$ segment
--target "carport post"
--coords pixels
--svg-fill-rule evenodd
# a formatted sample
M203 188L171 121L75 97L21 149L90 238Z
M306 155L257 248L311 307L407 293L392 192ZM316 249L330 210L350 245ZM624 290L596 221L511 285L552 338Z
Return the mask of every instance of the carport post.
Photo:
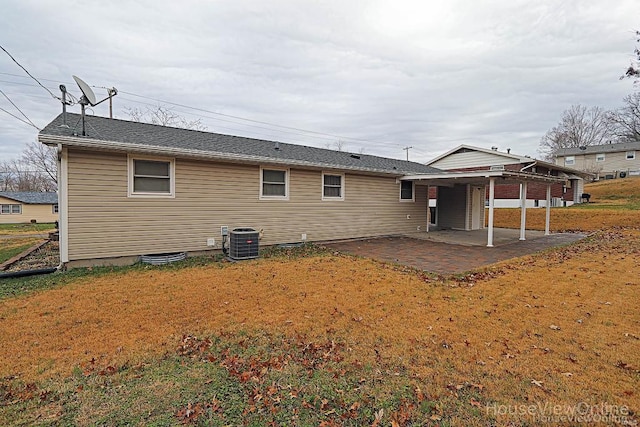
M525 234L526 226L526 207L527 187L527 183L525 180L521 185L521 219L520 236L519 240L523 241L526 240Z
M430 186L428 185L426 186L427 200L427 218L426 231L428 234L430 227L430 219L431 221L430 214L430 197L429 199Z
M488 220L487 247L493 247L494 221L494 207L495 185L495 178L491 177L489 180L489 211Z
M545 235L549 235L550 233L550 218L551 196L551 184L547 184L546 193L546 209L545 230Z

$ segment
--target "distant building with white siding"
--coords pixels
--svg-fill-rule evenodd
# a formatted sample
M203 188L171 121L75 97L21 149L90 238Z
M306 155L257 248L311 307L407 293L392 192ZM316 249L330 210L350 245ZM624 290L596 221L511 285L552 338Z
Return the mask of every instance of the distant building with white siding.
M557 153L554 160L556 165L568 167L594 174L596 180L601 179L605 179L624 178L628 176L640 176L640 140L635 142L615 143L574 148L561 149Z

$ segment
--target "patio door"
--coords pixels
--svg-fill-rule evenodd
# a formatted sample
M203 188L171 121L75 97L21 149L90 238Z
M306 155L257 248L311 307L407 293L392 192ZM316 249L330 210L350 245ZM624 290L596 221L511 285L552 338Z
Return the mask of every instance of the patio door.
M485 192L485 187L472 187L471 222L471 230L476 230L484 228Z

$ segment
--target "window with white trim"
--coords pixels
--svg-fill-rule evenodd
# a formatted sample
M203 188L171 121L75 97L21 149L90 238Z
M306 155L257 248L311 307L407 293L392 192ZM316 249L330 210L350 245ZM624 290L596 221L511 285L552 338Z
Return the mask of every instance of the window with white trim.
M18 204L4 204L0 205L0 214L22 214L22 205Z
M634 160L636 157L636 152L634 151L627 151L625 156L627 160Z
M56 203L52 205L52 213L54 214L58 214L59 212L59 205Z
M168 159L141 157L129 157L129 196L160 197L174 197L175 182L174 159Z
M605 154L603 153L599 153L597 154L596 155L596 162L604 162L605 160Z
M414 189L415 189L413 181L400 181L400 201L415 201L415 193Z
M344 174L336 174L326 173L322 172L322 200L344 200Z
M575 157L573 156L568 156L566 157L564 162L566 166L570 166L575 165Z
M273 199L288 200L288 169L271 169L261 168L260 199Z

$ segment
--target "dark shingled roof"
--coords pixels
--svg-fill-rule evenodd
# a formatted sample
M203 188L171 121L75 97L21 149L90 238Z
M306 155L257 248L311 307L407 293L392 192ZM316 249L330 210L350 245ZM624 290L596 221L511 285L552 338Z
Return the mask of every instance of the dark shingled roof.
M557 150L556 156L578 155L587 154L620 152L640 150L640 141L632 141L628 142L586 146L582 149L578 147L561 149Z
M143 150L151 153L171 149L178 157L181 151L192 155L197 154L207 157L258 163L266 163L270 161L281 164L301 165L348 170L355 170L388 173L398 175L424 173L437 173L442 171L435 168L419 163L362 154L343 152L300 145L185 129L93 116L86 116L86 137L81 136L80 114L67 113L68 128L62 127L62 114L56 118L40 132L40 137L72 137L76 143L86 139L86 146L91 146L93 140L118 143L114 149L137 151Z
M26 204L54 204L58 203L58 197L57 193L53 192L0 192L0 197L2 197Z

